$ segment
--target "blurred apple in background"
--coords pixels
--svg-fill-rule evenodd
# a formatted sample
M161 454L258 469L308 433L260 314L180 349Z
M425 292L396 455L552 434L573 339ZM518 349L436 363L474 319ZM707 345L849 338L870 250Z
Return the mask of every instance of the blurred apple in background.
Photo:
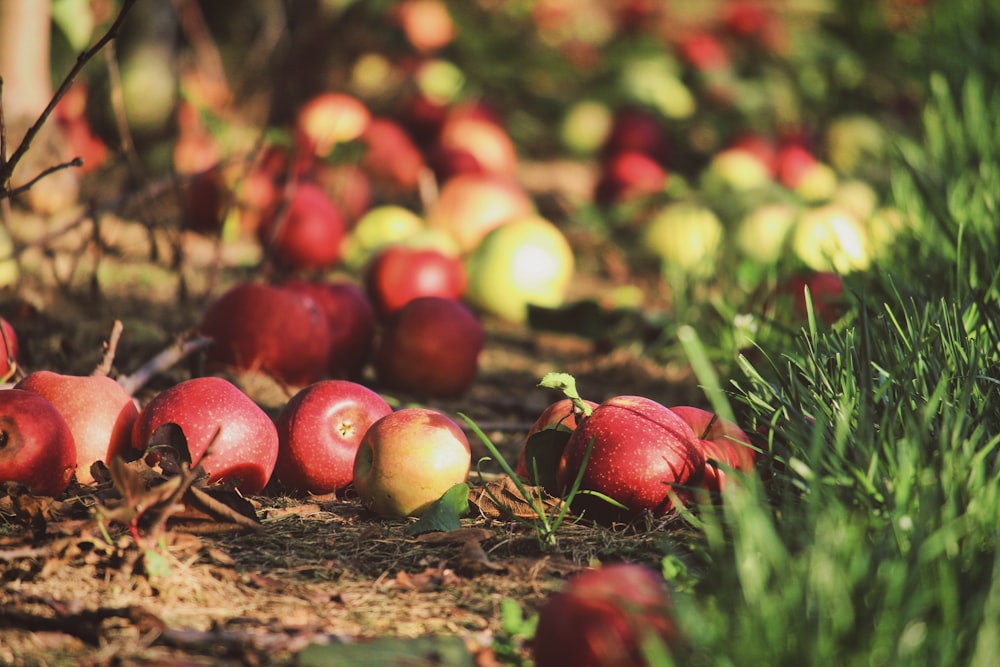
M47 399L62 414L75 442L77 466L76 477L82 485L95 481L90 467L97 461L107 463L117 455L126 459L133 458L131 434L138 410L132 398L119 383L107 376L75 376L42 370L31 373L17 383L15 388L33 392Z
M795 320L804 321L808 315L806 292L807 288L814 313L819 321L832 324L839 320L846 310L844 299L844 286L842 278L836 273L828 271L801 271L782 281L775 289L766 308L770 312L772 317L790 314Z
M838 183L832 195L830 203L843 206L851 211L859 220L866 222L874 215L879 205L879 196L874 187L865 181L853 179L842 180Z
M82 175L94 172L106 163L109 153L107 145L93 130L86 114L87 97L89 93L89 86L84 82L79 81L72 84L57 104L54 115L63 132L69 147L70 155L82 157L83 163L80 168Z
M353 96L338 92L324 92L314 96L300 106L296 119L296 133L305 146L317 156L322 157L329 155L337 144L356 140L362 136L371 118L370 112L365 104Z
M536 215L512 219L488 233L467 259L468 284L466 297L470 304L512 322L527 321L529 304L550 308L562 305L574 275L575 261L571 246L561 231L549 221Z
M769 185L772 181L770 167L755 154L749 150L737 147L726 149L715 154L701 175L701 187L709 196L723 196L749 192Z
M381 204L370 209L362 216L348 233L343 242L342 246L345 264L356 270L363 268L381 247L404 241L426 228L423 218L408 208L393 204Z
M596 154L606 142L611 130L614 120L613 113L605 103L595 100L580 100L572 104L565 113L560 124L560 138L563 145L573 153L580 156L588 156Z
M47 496L59 496L67 489L75 471L77 462L76 449L72 434L63 417L55 406L45 398L35 393L18 389L0 389L0 482L18 482L27 486L36 494Z
M347 225L343 214L319 185L307 182L299 182L295 187L286 207L279 207L263 220L258 230L258 236L262 244L274 257L282 265L294 270L321 270L336 264L341 258L341 245L347 230Z
M191 466L201 464L207 474L209 483L223 482L232 484L244 494L257 494L265 487L273 471L278 453L278 437L273 421L253 400L231 382L217 377L199 377L180 382L158 393L141 410L134 424L132 439L134 448L146 451L158 429L171 424L179 427L185 438Z
M386 323L376 349L374 362L377 381L387 388L426 397L449 398L460 396L470 388L478 372L479 357L485 342L485 332L480 320L459 300L437 297L417 297L395 312Z
M654 195L663 193L666 186L668 177L666 169L654 159L641 151L625 151L608 158L602 165L601 172L594 191L594 199L598 204L603 205L631 202Z
M217 169L211 169L191 176L180 185L181 191L182 217L181 224L186 229L204 234L217 234L221 232L231 196L222 172Z
M346 227L351 227L371 206L373 195L371 180L367 171L358 164L347 162L332 164L324 162L317 162L312 169L312 179L328 196L342 216Z
M475 106L464 105L451 108L443 120L436 143L431 150L431 163L439 177L443 180L462 172L483 172L513 178L518 167L518 156L513 141L503 126L488 113Z
M436 200L427 213L427 222L429 226L445 231L454 238L461 253L471 252L491 230L513 218L526 216L535 213L535 204L525 189L512 179L490 174L460 174L451 178L444 183Z
M714 273L723 240L724 228L718 217L711 209L695 202L673 202L662 207L648 223L642 234L645 247L656 255L668 270L678 270L690 276L707 277Z
M889 143L885 128L873 118L862 114L847 114L834 119L827 125L824 138L826 152L830 163L840 174L851 175L865 172L865 168L883 164L889 147Z
M632 152L642 153L662 164L669 158L669 140L663 118L652 110L635 106L624 106L613 111L612 123L601 150L602 156L607 159L621 153Z
M392 412L392 408L380 395L363 385L348 381L327 380L310 385L296 393L284 406L276 420L279 443L279 449L274 476L292 492L323 495L342 490L352 482L355 458L362 438L372 423Z
M199 327L200 333L214 341L207 354L207 361L211 366L263 372L284 383L300 386L316 381L324 372L328 362L330 342L327 317L313 298L289 289L254 283L240 283L229 289L205 309Z
M467 281L465 265L458 257L447 255L436 249L393 244L380 249L370 261L365 272L365 285L368 296L379 316L385 319L415 298L429 296L459 299L465 294Z
M734 239L737 248L743 256L765 265L774 265L784 254L789 234L800 212L797 207L785 202L769 202L757 206L740 219L736 227Z
M832 271L843 274L866 269L870 265L871 253L866 231L861 221L848 209L839 205L827 205L810 208L803 212L792 229L792 250L804 265L816 271Z
M447 46L455 37L456 29L446 4L440 0L404 0L394 4L390 9L390 17L400 26L408 41L419 53L431 53Z
M377 183L392 192L412 193L417 191L422 173L426 166L424 155L405 129L396 121L386 118L373 118L361 138L366 148L361 164Z
M441 412L425 408L404 408L384 416L369 427L359 446L353 469L353 482L362 503L373 512L388 517L420 516L452 486L466 482L471 466L471 450L466 435L455 422Z
M0 332L0 377L4 380L8 379L16 370L19 357L19 343L16 331L11 323L4 318L0 317L0 328L2 328L2 332Z

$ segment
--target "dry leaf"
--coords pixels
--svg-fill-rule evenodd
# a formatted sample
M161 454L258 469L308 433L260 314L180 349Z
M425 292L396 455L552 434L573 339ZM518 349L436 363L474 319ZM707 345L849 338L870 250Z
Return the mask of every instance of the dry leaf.
M470 493L469 502L477 506L483 516L490 519L515 518L533 521L538 516L531 504L520 492L512 479L506 476L498 480L487 482L484 486L473 489ZM545 492L541 486L524 485L527 491L536 502L540 502L546 513L551 513L561 508L564 501Z

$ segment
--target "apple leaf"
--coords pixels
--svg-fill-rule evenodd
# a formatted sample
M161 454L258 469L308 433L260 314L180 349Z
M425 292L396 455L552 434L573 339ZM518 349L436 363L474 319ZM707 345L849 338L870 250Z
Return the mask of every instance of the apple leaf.
M467 483L462 482L453 486L431 505L429 509L415 522L406 528L406 534L413 535L434 531L445 531L456 530L461 527L460 517L469 513L469 505L468 501L470 489Z
M591 406L584 401L577 390L575 378L570 374L562 372L549 372L543 377L537 386L555 389L560 391L568 398L572 400L576 409L585 416L589 416L593 410Z
M533 484L541 486L551 493L556 486L556 473L566 443L572 432L564 427L556 427L541 430L531 435L525 443L525 462L529 475L529 481Z
M352 665L374 665L419 667L423 665L445 667L472 667L476 664L463 639L453 634L434 637L407 638L395 637L382 637L367 641L336 643L316 643L308 646L297 655L296 663L302 667L322 666L335 664Z

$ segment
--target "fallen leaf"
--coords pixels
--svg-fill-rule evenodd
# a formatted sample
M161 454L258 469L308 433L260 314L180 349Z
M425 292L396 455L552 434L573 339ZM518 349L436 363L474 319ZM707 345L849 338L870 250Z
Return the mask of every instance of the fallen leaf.
M474 489L470 495L469 502L476 505L482 515L488 519L515 518L531 521L539 518L531 504L519 490L513 479L506 476L498 480L488 482L481 487ZM545 512L550 514L562 507L563 501L545 492L542 487L525 485L525 489L533 498L536 503L540 503Z

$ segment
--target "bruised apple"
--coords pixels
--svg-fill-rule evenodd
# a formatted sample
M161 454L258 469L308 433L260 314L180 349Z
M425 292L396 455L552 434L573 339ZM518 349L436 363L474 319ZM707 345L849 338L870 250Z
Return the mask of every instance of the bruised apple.
M755 464L756 452L751 446L749 438L739 426L706 410L691 406L672 406L671 410L689 424L699 439L699 444L706 459L705 476L702 484L708 491L721 492L726 486L727 472L714 462L720 463L729 468L746 473L752 472Z
M584 462L588 447L593 443L589 459L582 475L581 488L603 494L624 505L626 510L619 511L604 500L589 494L578 495L579 508L600 521L633 517L647 510L659 517L674 507L670 494L673 490L683 497L685 487L699 487L704 474L705 458L697 444L698 436L682 418L660 403L644 397L626 395L613 397L602 403L577 427L567 442L556 478L558 488L569 489Z
M76 376L42 370L33 372L18 382L15 388L33 392L47 399L62 415L73 436L78 466L76 473L77 481L84 485L94 481L90 467L97 461L107 463L117 455L128 459L132 450L131 433L138 411L133 399L120 383L107 376Z
M323 494L337 492L352 482L354 463L360 442L370 425L393 410L380 395L361 384L340 380L325 380L306 387L293 396L284 407L276 420L279 442L279 451L274 474L290 491Z
M158 429L169 424L179 427L185 438L191 466L201 464L208 476L209 483L223 482L232 484L244 494L255 494L263 490L274 470L279 448L277 432L273 421L251 398L229 381L216 377L198 377L181 382L157 394L140 412L132 431L133 447L146 451Z
M439 411L425 408L404 408L384 416L370 426L361 441L354 464L353 473L354 485L363 504L377 514L390 517L420 516L452 486L466 481L471 467L471 450L467 437L454 421Z
M63 417L55 406L45 398L35 393L19 389L0 390L0 482L19 482L29 487L33 493L46 496L58 496L67 489L76 467L76 449L71 432Z

